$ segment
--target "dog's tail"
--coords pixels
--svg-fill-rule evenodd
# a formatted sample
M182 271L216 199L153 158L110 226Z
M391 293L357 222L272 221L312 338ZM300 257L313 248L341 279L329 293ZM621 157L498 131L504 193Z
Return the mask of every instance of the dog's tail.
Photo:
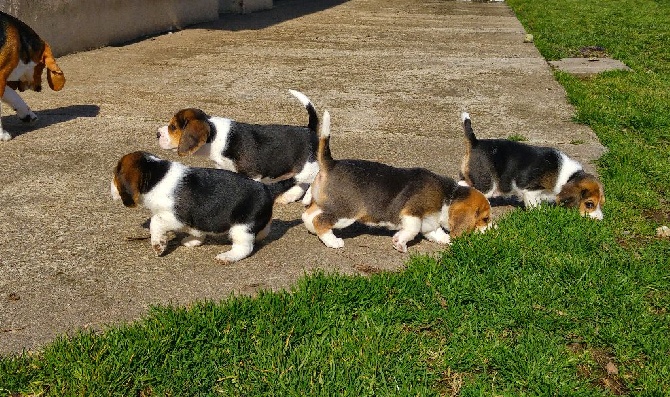
M266 185L271 194L273 201L277 199L281 195L297 184L296 179L292 177L292 178L285 179L277 182L271 183Z
M471 146L475 146L477 143L477 139L475 135L471 125L471 121L469 113L465 112L462 112L461 117L466 138L469 142Z
M316 133L318 127L319 119L318 114L314 106L311 101L307 96L300 92L295 90L289 89L289 92L299 100L306 109L309 115L308 128Z
M330 116L328 111L324 111L323 118L319 124L319 141L317 155L317 160L319 164L320 172L326 172L332 168L334 161L332 157L329 144L330 138Z

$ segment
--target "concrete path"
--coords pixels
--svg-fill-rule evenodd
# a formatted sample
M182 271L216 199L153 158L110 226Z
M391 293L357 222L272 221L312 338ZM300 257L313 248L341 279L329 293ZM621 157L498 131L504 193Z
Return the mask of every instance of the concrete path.
M400 166L422 166L455 178L464 149L459 111L468 110L481 137L523 136L532 143L558 146L589 165L603 151L590 129L570 122L574 112L548 66L532 44L524 43L525 31L506 4L421 0L282 0L272 10L248 15L224 15L219 21L117 47L109 47L58 58L68 80L63 92L26 93L22 95L41 119L34 125L24 126L7 107L3 107L3 127L20 135L0 147L0 354L36 349L61 334L139 319L151 304L184 304L199 299L222 299L237 293L252 294L260 289L292 288L298 278L314 270L358 274L402 269L409 256L393 251L389 233L356 227L344 231L345 247L339 250L328 249L300 223L301 205L276 206L275 227L266 243L250 258L225 267L213 261L216 254L229 248L225 241L214 239L195 250L172 244L168 255L156 259L146 239L147 210L126 208L110 199L109 186L112 169L122 154L143 149L176 161L176 154L158 149L155 132L179 108L196 106L211 114L249 122L307 124L306 112L287 90L294 87L308 95L320 111L328 108L332 117L332 146L334 157L377 160ZM410 253L433 252L443 248L424 240L410 246ZM189 165L210 166L201 159L183 159Z

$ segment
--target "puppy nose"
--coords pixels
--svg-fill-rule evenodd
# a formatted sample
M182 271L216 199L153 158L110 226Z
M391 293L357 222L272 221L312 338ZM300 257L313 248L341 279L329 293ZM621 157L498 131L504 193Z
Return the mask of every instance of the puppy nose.
M159 129L158 131L157 129L156 134L156 138L159 139L161 134Z

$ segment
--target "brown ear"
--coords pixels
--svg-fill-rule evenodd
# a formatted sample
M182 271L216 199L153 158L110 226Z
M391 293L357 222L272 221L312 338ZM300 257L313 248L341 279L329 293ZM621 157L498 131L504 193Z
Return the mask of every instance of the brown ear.
M180 138L177 150L179 156L184 156L192 154L205 144L210 133L210 127L208 123L202 120L196 119L185 119L182 129L183 131Z
M140 173L131 171L127 172L122 171L122 164L117 165L117 169L114 175L114 182L125 207L136 207L139 201L139 195Z
M47 69L47 80L49 85L52 90L57 91L61 90L65 83L65 79L64 74L57 64L53 56L51 49L49 45L45 43L45 47L43 55L43 62ZM41 70L40 73L41 76Z
M565 185L561 191L557 196L556 200L557 204L570 208L578 207L581 199L581 194L577 185L573 183L570 183Z
M462 202L457 202L449 206L449 230L451 237L457 237L466 232L474 229L475 225L475 215Z

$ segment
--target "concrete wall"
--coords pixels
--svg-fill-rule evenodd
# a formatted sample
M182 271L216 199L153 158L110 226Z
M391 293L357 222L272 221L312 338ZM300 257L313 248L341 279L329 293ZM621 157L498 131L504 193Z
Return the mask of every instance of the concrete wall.
M27 23L50 44L56 56L69 53L130 41L144 36L181 28L194 24L218 19L220 0L0 0L0 10L15 16Z

